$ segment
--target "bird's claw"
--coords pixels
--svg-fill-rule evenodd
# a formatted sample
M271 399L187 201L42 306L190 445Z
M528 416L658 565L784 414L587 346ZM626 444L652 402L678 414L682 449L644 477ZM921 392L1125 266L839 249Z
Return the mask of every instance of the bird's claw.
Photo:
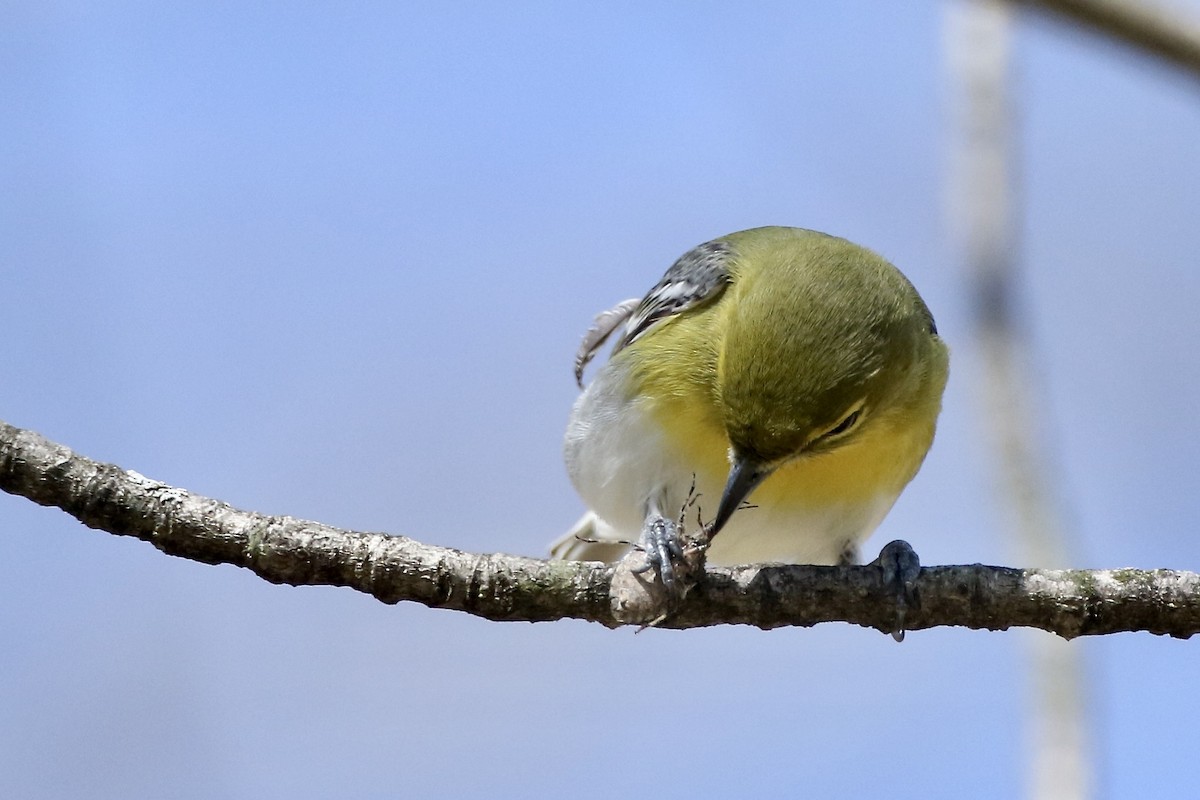
M904 625L908 609L920 609L920 597L917 582L921 569L919 558L911 546L904 540L895 540L884 546L875 562L882 570L885 587L893 595L896 605L896 620L895 627L891 633L896 642L903 641L905 633Z
M664 586L674 588L676 566L682 562L684 557L684 548L679 533L679 526L672 521L657 515L645 525L638 546L644 553L646 558L646 564L632 570L633 574L643 574L653 569L657 570Z

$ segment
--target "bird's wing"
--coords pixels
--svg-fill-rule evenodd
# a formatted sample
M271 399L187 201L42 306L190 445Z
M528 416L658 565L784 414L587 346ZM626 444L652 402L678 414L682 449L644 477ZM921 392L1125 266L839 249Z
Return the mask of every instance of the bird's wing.
M714 299L723 291L729 280L729 264L732 249L724 240L715 240L695 247L679 258L633 310L626 324L625 330L612 351L617 352L653 328L655 324L674 315Z
M574 371L577 383L581 388L584 369L607 339L624 323L625 328L612 351L616 353L653 328L655 324L676 314L716 298L729 282L730 245L720 239L697 246L679 258L644 298L627 300L597 315L584 337L575 358Z
M622 302L612 308L602 312L595 317L592 325L585 334L575 358L574 370L577 383L582 389L582 375L587 365L593 358L597 351L610 336L616 328L626 321L641 301L636 297Z

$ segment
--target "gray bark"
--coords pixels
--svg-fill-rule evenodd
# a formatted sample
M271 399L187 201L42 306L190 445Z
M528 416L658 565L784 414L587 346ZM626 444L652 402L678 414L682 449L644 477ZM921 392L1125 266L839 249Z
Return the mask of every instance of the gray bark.
M659 609L630 615L629 584L655 592L653 580L613 580L626 569L592 562L558 562L499 554L475 554L421 543L405 536L349 531L306 520L243 511L112 465L93 461L30 431L0 423L0 489L65 511L89 527L146 541L165 553L209 564L233 564L276 584L346 586L388 603L410 601L503 621L590 620L610 627L654 621L658 627L684 628L743 623L764 628L842 621L890 632L896 627L896 605L879 566L750 566L700 571L686 596L673 599L662 620ZM978 565L923 567L917 583L921 607L907 609L903 628L911 631L944 625L1001 631L1014 626L1039 628L1067 638L1139 630L1185 638L1200 630L1200 574L1170 570L1034 570Z

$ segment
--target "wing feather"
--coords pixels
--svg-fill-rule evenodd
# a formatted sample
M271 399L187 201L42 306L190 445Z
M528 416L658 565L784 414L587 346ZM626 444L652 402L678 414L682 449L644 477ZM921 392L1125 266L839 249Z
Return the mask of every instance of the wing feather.
M715 240L698 246L681 256L667 271L659 282L650 290L630 316L623 334L614 347L614 354L650 330L660 321L714 299L723 291L729 280L729 263L732 251L728 243L722 240Z
M575 378L581 388L584 369L607 339L624 323L624 330L613 348L614 354L651 330L660 322L682 312L713 300L720 295L730 280L729 264L732 254L731 246L723 240L715 240L693 248L678 259L644 298L627 300L597 315L585 335L575 358Z

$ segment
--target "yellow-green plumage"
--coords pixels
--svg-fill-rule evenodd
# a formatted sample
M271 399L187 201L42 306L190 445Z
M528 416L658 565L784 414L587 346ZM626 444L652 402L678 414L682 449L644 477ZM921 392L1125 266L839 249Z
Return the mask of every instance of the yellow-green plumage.
M948 353L922 300L904 276L880 257L844 240L801 229L760 227L700 246L714 248L722 280L681 304L691 268L686 254L641 304L653 322L624 340L576 405L567 437L567 459L572 478L597 517L587 523L593 536L634 540L650 515L676 516L695 475L704 521L712 520L732 462L749 464L767 478L750 485L754 508L733 514L708 551L712 562L777 561L833 562L849 552L871 532L918 469L932 441L948 369ZM555 553L572 557L596 555L563 539ZM670 314L650 315L666 296Z

